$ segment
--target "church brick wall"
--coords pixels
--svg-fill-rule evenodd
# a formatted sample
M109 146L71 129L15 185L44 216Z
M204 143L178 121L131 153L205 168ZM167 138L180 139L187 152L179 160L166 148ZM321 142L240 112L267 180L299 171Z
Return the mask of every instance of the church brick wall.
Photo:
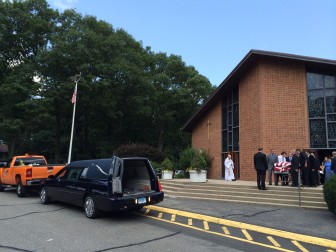
M279 61L280 60L264 60L258 62L254 68L252 69L241 79L239 88L240 118L240 144L241 180L255 180L256 174L253 164L253 155L256 153L259 146L264 148L264 153L268 154L271 148L275 149L276 154L280 154L283 150L287 152L294 148L309 148L309 136L307 103L306 88L306 70L303 64Z
M197 149L207 150L212 158L212 164L210 169L208 173L208 178L217 179L222 178L221 151L222 132L221 129L221 104L219 101L208 113L206 116L201 119L197 125L193 130L192 135L192 146ZM208 140L208 122L210 123L209 128L210 132Z
M309 133L306 88L306 71L303 63L295 63L288 60L284 61L277 59L264 59L258 61L247 71L239 78L239 123L240 139L239 143L240 151L240 179L250 181L256 180L256 174L253 163L253 156L257 151L258 147L264 147L264 154L268 154L271 148L275 149L276 155L283 151L288 151L294 148L309 148ZM208 178L217 179L222 178L222 139L221 120L222 116L221 109L221 103L219 100L198 123L193 129L192 134L192 146L196 148L208 150L213 159L211 168L208 174ZM208 140L208 120L210 123L210 137Z

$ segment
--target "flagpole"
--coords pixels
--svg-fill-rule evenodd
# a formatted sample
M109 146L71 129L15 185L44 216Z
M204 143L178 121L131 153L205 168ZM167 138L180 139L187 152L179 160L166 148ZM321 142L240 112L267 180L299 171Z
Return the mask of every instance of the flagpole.
M78 87L78 83L80 76L76 75L75 78L74 83L75 81L75 88L76 96L73 108L72 124L71 131L70 143L69 150L68 159L68 163L72 162L71 161L72 147L73 139L74 127L75 115L76 109L77 97Z

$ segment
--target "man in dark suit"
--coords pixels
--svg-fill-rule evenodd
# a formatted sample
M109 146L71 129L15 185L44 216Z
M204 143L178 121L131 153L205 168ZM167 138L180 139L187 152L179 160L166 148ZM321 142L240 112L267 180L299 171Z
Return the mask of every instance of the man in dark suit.
M308 168L309 181L309 185L313 187L316 187L317 183L316 182L316 173L315 175L316 163L315 165L316 160L313 151L311 151L308 157L309 169Z
M300 173L299 172L299 168L300 162L299 157L300 153L300 149L295 150L297 151L293 150L292 153L291 170L292 182L292 186L298 186L298 177Z
M258 189L261 190L266 190L265 183L266 171L268 168L268 166L266 156L263 152L263 148L258 148L258 154L257 152L254 156L254 165L257 172L257 181Z
M302 186L311 186L309 176L309 172L308 153L307 155L308 150L302 150L298 156L299 156L299 159L300 169L302 173ZM300 174L299 175L300 177Z

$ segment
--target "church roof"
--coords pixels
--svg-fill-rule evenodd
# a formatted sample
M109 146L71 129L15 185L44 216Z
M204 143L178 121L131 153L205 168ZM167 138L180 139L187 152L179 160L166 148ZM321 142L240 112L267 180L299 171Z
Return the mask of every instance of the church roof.
M193 128L198 122L221 98L226 90L230 90L232 87L238 83L239 79L257 60L262 59L276 59L289 61L296 62L303 62L308 69L321 69L327 71L336 71L336 60L332 60L312 57L303 56L291 54L282 53L266 51L258 50L253 49L245 56L233 70L224 80L218 87L214 92L203 104L193 116L188 119L188 120L182 128L183 131L191 132Z

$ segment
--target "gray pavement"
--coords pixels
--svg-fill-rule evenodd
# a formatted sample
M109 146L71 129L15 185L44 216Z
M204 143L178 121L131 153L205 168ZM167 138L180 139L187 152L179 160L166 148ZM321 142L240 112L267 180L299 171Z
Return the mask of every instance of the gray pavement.
M251 250L240 249L242 245L226 244L218 238L200 237L197 233L191 232L185 232L182 228L172 225L166 225L158 221L136 215L129 212L114 212L103 215L102 218L92 220L87 218L84 213L82 208L75 207L55 202L48 205L41 205L37 195L29 195L24 198L17 198L15 191L0 192L0 252L7 252L19 251L30 252L69 252L126 251L188 251L192 250L197 252L210 251L226 251L230 252L251 251Z
M297 233L335 240L336 240L335 225L336 227L336 216L327 210L311 210L296 208L284 207L274 206L276 207L251 204L247 204L226 202L213 201L207 200L205 201L170 197L166 197L160 206L213 216L266 227Z
M191 251L226 251L230 252L245 251L269 251L269 250L236 241L194 231L194 230L135 215L127 212L106 214L101 219L91 220L86 218L83 209L59 203L55 203L48 205L41 205L37 195L29 195L25 198L17 198L15 191L0 193L0 251L93 251ZM328 211L266 206L261 205L197 200L167 197L159 206L219 217L246 223L329 239L336 240L335 228L336 224L336 217ZM241 181L225 182L226 183L247 183ZM209 183L224 183L221 181L209 181Z

